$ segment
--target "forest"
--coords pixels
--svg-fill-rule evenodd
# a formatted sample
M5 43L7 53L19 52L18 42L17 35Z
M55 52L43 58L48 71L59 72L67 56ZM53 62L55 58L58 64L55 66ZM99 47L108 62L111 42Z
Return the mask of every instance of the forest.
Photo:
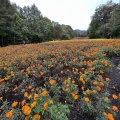
M95 12L91 17L91 22L87 31L77 29L75 30L74 31L70 25L59 24L59 22L52 21L48 18L43 16L41 12L36 6L34 3L32 6L25 6L22 8L14 3L12 3L8 0L0 0L0 46L4 46L11 45L26 43L38 43L46 41L59 40L67 40L71 39L75 37L82 37L80 36L91 38L119 38L120 36L120 5L116 3L114 3L110 0L105 4L101 5L96 8Z

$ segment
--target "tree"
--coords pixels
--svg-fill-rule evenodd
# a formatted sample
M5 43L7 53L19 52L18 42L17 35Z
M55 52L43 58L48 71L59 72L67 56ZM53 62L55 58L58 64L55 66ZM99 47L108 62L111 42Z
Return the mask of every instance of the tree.
M120 5L118 5L114 10L110 20L111 26L111 36L114 37L120 37Z
M113 3L112 1L108 1L107 4L103 5L100 5L97 9L96 7L95 13L92 17L92 18L89 28L87 32L89 37L92 38L110 38L111 34L111 30L112 22L110 22L110 20L112 17L114 13L114 11L118 5L118 4Z
M12 28L12 24L14 23L14 11L15 13L14 9L10 3L10 1L8 0L0 0L0 39L1 37L0 41L1 39L0 44L1 46L8 45L6 44L10 43L9 35L10 37L12 33L13 32L11 28ZM8 41L5 41L5 39L8 39Z

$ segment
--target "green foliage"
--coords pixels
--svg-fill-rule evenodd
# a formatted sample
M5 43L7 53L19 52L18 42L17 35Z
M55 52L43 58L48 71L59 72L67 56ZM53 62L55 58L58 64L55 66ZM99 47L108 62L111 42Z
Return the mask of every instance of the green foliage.
M100 5L98 8L96 8L94 15L93 14L92 18L89 28L87 32L89 37L92 38L116 38L120 36L120 31L119 33L120 29L120 5L118 4L113 3L111 0L107 2L107 4Z
M74 37L74 32L71 26L65 25L60 25L59 23L51 21L51 20L46 17L43 17L41 13L38 9L34 3L32 6L25 6L22 8L18 6L15 4L11 4L9 0L1 0L0 3L0 40L0 46L5 46L11 44L35 43L39 43L45 41L49 41L55 39L69 39ZM65 26L65 30L64 28Z

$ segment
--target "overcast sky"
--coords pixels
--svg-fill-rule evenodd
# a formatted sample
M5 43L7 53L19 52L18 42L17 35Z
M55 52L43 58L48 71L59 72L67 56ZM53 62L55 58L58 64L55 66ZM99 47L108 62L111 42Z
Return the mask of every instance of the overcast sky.
M94 14L96 7L97 7L101 4L103 4L107 3L108 0L11 0L9 1L14 2L18 5L22 7L26 5L27 7L27 5L32 6L30 5L35 4L38 8L41 11L42 15L47 17L53 21L58 22L61 24L69 25L74 29L87 30L87 29L89 25L91 20L90 17ZM120 1L118 0L113 0L113 2L117 3Z

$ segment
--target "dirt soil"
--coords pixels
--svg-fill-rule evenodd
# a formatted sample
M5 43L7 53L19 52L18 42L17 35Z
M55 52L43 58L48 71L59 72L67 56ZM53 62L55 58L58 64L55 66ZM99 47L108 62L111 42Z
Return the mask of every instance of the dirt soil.
M119 111L118 110L117 115L115 119L116 120L120 120L120 57L115 57L117 58L111 58L110 61L112 62L114 66L112 70L108 73L107 74L107 75L110 79L109 87L108 90L109 90L111 94L115 94L119 96L118 100L115 100L111 99L112 103L112 105L114 105L118 107Z

